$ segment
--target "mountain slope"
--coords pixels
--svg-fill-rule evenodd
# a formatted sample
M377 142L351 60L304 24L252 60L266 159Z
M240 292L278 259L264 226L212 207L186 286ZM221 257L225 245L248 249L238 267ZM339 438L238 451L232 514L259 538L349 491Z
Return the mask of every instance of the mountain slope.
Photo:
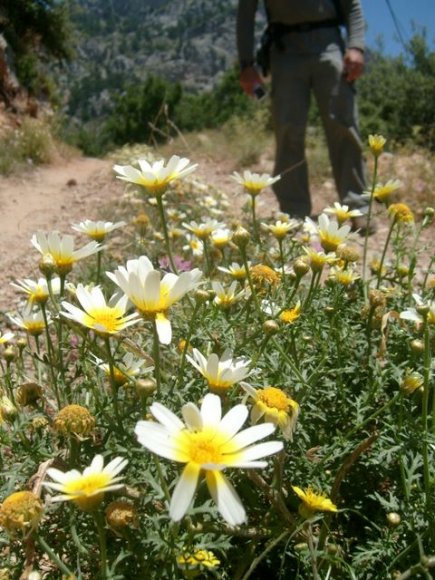
M236 61L235 27L237 0L71 0L70 7L73 21L77 30L77 57L65 72L59 71L59 79L63 88L68 113L86 120L109 112L114 94L127 84L138 82L153 74L161 76L168 80L181 82L186 90L195 92L211 89L224 71ZM263 22L260 15L259 27Z

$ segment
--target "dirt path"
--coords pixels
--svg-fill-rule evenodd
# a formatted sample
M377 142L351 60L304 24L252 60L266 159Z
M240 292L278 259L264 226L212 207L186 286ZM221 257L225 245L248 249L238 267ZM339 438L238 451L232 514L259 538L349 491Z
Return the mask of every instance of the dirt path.
M0 259L0 310L4 311L13 307L17 300L16 291L10 286L10 282L18 278L28 277L34 279L40 275L37 268L38 254L29 241L35 232L57 230L63 233L74 233L70 224L85 219L98 219L97 208L117 198L124 191L122 184L111 179L111 161L81 157L72 160L32 169L16 177L0 177L0 246L3 250Z

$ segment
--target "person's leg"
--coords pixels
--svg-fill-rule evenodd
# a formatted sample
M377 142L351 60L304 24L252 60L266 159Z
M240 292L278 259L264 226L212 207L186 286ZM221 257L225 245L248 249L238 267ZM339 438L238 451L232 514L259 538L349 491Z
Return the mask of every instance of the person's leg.
M360 208L363 212L367 207L367 200L360 197L366 188L366 182L365 167L358 127L358 121L354 87L343 78L343 60L341 52L337 51L326 52L319 56L313 75L313 89L319 108L326 135L330 158L337 190L341 202L353 209Z
M273 185L273 189L278 199L281 210L293 216L303 218L311 213L307 165L305 155L305 136L310 97L310 86L307 61L308 57L291 55L284 51L275 50L272 56L272 113L276 143L276 150L274 175L281 175L281 179Z

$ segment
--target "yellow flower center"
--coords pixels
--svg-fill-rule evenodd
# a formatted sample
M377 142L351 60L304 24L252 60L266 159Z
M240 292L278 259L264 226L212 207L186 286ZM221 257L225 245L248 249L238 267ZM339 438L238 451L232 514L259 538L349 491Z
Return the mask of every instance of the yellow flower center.
M350 218L350 214L349 212L342 209L337 209L335 212L339 225L340 225Z
M75 480L65 483L64 488L64 494L72 496L72 499L78 499L83 496L88 497L104 492L104 489L111 483L111 476L106 473L93 473L79 478Z
M25 327L28 333L33 336L36 336L42 333L45 327L45 322L43 321L29 321L25 322Z
M105 307L100 309L92 311L89 316L87 325L93 328L97 331L102 332L106 332L111 333L116 332L119 328L121 321L120 319L121 313L118 308Z
M214 442L202 437L200 433L200 437L196 438L196 440L192 442L190 450L190 456L192 461L198 464L216 463L220 463L222 459L222 455L218 446Z
M220 465L229 463L226 454L230 454L234 452L234 446L231 441L228 441L228 435L222 432L216 431L216 428L206 427L204 430L195 432L184 430L179 434L179 443L178 447L183 454L188 457L188 462L198 464L196 465L215 464Z
M320 239L320 243L322 247L327 253L336 251L339 245L343 242L343 238L329 234L329 232L320 231L319 233Z
M258 392L258 399L265 404L268 408L274 408L280 411L288 412L291 405L292 400L280 389L275 387L267 387Z

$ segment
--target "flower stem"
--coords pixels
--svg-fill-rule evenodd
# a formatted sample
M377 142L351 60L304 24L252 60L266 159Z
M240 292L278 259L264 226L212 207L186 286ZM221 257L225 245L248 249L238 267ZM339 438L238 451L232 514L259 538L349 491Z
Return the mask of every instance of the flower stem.
M378 168L378 158L379 157L375 156L374 163L373 177L369 202L367 217L367 223L364 242L363 259L362 274L363 278L363 282L366 282L366 276L367 252L369 232L369 226L371 218L372 212L373 200L373 196L376 185ZM365 292L367 296L367 289L365 284Z
M105 525L102 516L99 512L94 512L94 520L96 524L99 539L100 557L100 562L101 578L106 579L108 575L107 572L107 547Z
M253 232L253 236L255 241L258 242L258 231L256 215L256 197L255 195L251 195L251 212L252 216Z
M173 259L170 243L167 225L165 215L163 203L162 195L157 195L156 200L157 198L157 203L161 221L164 237L168 258L172 269L175 274L178 274L178 272Z
M49 366L52 383L53 388L58 406L59 410L61 407L61 403L57 381L57 375L55 371L55 362L53 354L53 347L49 331L48 324L48 319L46 311L45 304L40 305L44 320L47 345L48 354L49 360Z
M431 506L431 479L430 472L429 449L429 431L428 418L429 408L430 386L431 354L431 349L429 327L427 313L424 319L424 373L422 409L423 446L423 457L424 483L426 499L426 508L429 515ZM432 409L431 425L432 433L435 433L435 400L433 400Z
M385 243L383 251L379 265L376 288L378 289L380 285L382 277L382 272L385 259L387 250L391 237L395 224L396 226L397 219L398 218L394 217L391 222Z
M154 318L152 322L153 334L154 369L156 384L156 389L158 393L161 391L161 376L160 353L160 347L159 336L158 336L156 320Z
M194 310L191 316L189 327L185 340L185 344L182 353L181 360L178 373L177 378L173 385L169 391L170 394L172 394L174 388L179 386L184 372L185 363L187 351L190 345L190 340L194 330L196 323L198 313L202 305L201 301L195 304Z
M75 578L75 574L69 569L59 557L51 548L41 536L35 534L35 538L37 542L43 550L48 556L52 562L54 562L59 569L69 578Z
M101 249L98 253L97 251L97 265L96 280L96 284L98 285L100 281L101 272L102 258L102 251Z
M110 340L109 336L104 338L108 358L109 370L112 398L113 408L118 427L119 426L122 430L122 424L119 411L118 398L118 390L115 379L114 366L113 356L111 351Z

